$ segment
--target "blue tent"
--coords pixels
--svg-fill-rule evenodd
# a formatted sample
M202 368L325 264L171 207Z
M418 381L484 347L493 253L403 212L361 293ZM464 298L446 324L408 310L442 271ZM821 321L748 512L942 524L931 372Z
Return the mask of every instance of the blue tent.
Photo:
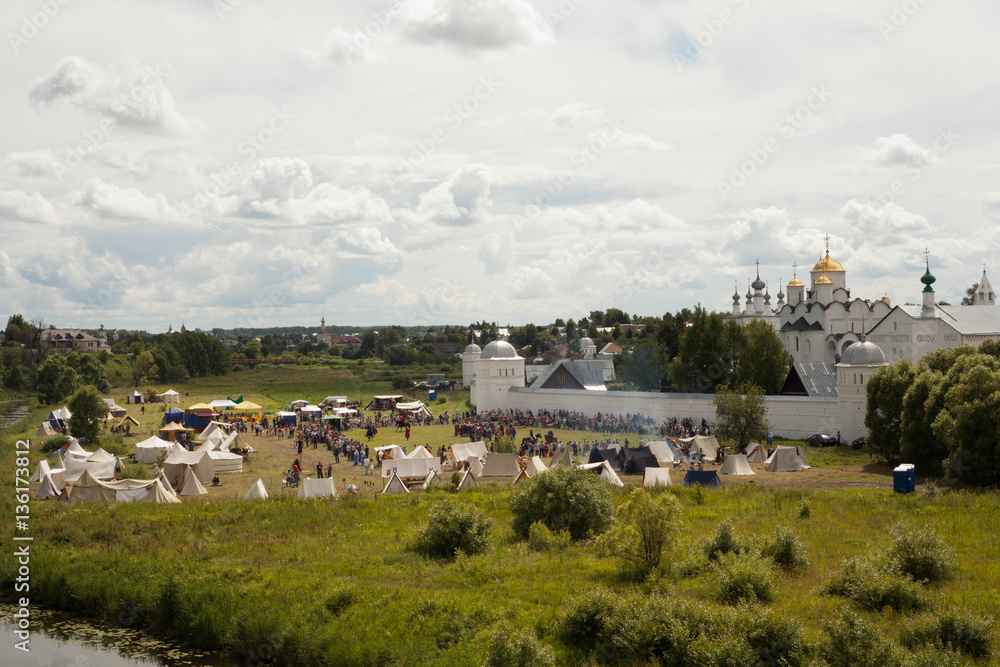
M693 470L687 472L683 481L683 487L692 486L696 485L704 487L723 487L716 470L705 470L701 471Z
M165 424L173 422L178 423L183 422L184 410L175 406L166 411L162 422Z

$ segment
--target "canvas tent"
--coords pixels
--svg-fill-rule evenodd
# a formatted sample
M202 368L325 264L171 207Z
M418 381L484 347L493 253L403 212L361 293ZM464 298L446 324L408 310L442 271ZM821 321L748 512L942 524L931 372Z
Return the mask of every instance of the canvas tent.
M699 450L704 458L715 459L717 450L719 443L713 434L708 436L695 436L691 445L690 454L694 455Z
M396 401L404 397L401 395L376 395L366 407L365 410L386 411L391 410L394 406Z
M759 443L750 443L745 449L745 454L748 462L764 462L768 459L766 449Z
M675 458L673 450L667 441L652 441L647 444L647 447L660 464L669 463L673 462Z
M642 447L638 448L625 448L622 450L625 454L625 462L623 468L623 472L633 474L644 473L646 468L658 468L659 464L656 458L648 447Z
M289 405L292 410L293 410L309 405L308 401L303 399L297 399L299 400L292 401Z
M421 401L413 401L415 402L399 403L395 404L395 409L401 412L405 412L411 415L420 415L426 417L431 417L432 415L426 406Z
M35 432L35 437L49 437L56 436L57 433L49 421L43 421L40 425L39 429Z
M380 493L386 494L393 493L409 493L409 490L397 474L393 471L388 481Z
M467 470L464 474L458 486L459 489L466 488L476 488L479 486L471 470Z
M571 447L560 444L549 466L550 469L559 466L563 466L572 468L574 465L573 457Z
M29 481L32 482L41 482L45 475L48 475L51 471L50 467L47 460L43 459L38 463L34 472Z
M213 450L208 453L213 462L214 474L217 475L234 474L243 472L243 458L241 455L227 451L219 450Z
M328 407L348 407L349 402L346 396L328 396L319 404Z
M667 486L672 486L673 484L670 474L670 468L645 468L643 483L644 487Z
M407 458L401 447L396 444L374 448L375 451L382 453L383 459L397 460Z
M459 443L451 445L448 450L448 458L458 461L464 461L473 456L478 459L485 457L488 453L488 449L483 441L476 441L468 443Z
M483 471L480 476L483 477L501 477L512 478L517 476L520 471L517 462L517 455L513 453L490 453L483 466Z
M263 483L259 477L258 479L245 495L243 500L267 499L268 495Z
M214 462L207 452L198 452L176 451L169 454L164 463L163 470L166 479L176 485L176 480L181 480L182 487L187 468L193 470L197 479L203 483L210 483L214 475Z
M158 430L160 435L163 439L173 442L177 440L178 434L183 433L190 435L194 433L194 429L185 427L177 423L172 422Z
M179 403L180 394L176 391L171 389L161 394L160 395L163 403Z
M608 461L603 461L599 463L590 463L579 466L582 469L598 471L602 480L615 486L624 486L624 484L612 468Z
M207 494L207 491L198 478L196 474L193 466L187 466L180 486L176 493L180 496L202 495Z
M102 460L96 461L73 459L67 459L65 463L66 467L66 472L65 481L72 483L78 482L84 475L88 474L97 479L109 480L114 478L117 460L114 456L109 460Z
M415 459L405 458L399 459L387 459L382 461L382 475L383 479L388 478L395 474L405 480L424 479L432 470L440 473L441 464L438 458L417 458Z
M50 412L47 418L48 421L65 421L70 420L72 416L70 412L66 406L63 407Z
M227 408L235 407L237 404L231 400L227 398L228 399L216 399L209 402L209 405L212 409Z
M425 480L422 486L423 489L427 489L433 485L442 485L441 475L435 470L431 470Z
M160 456L167 455L175 451L184 451L182 447L178 444L173 442L169 442L156 436L152 436L135 445L135 462L147 464L155 463L159 460Z
M416 446L413 451L406 455L406 458L412 458L410 459L421 458L436 458L426 447L422 446Z
M129 502L139 500L163 503L176 503L180 501L174 493L164 486L159 479L147 480L137 480L127 479L110 482L98 480L87 471L77 482L68 485L59 495L59 499L72 505L81 502Z
M336 498L337 494L333 478L307 478L302 481L298 493L298 498Z
M34 496L36 499L57 498L60 494L61 489L58 488L50 473L46 472L43 476L40 484Z
M145 402L142 394L137 391L132 391L134 392L127 397L127 404L141 404Z
M525 470L528 476L529 477L533 477L538 474L548 470L541 458L538 456L532 456Z
M753 475L755 474L747 462L747 457L743 454L732 454L726 456L723 462L722 469L718 472L721 474L746 475Z
M767 465L766 470L774 472L793 471L805 470L810 468L799 447L781 446L779 445L765 462Z
M701 471L694 470L686 472L683 482L684 487L690 486L715 487L722 487L721 480L715 470L703 470Z

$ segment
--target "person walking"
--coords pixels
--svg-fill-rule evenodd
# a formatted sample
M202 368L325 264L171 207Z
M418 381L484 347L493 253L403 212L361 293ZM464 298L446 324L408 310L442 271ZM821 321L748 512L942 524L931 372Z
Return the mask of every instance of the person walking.
M320 479L324 478L323 477L323 472L321 463L316 463L317 477Z

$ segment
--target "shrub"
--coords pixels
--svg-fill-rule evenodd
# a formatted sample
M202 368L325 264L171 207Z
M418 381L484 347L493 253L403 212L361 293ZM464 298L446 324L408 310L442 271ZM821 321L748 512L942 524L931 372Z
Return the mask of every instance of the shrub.
M357 600L357 593L353 588L347 587L341 587L335 589L325 602L326 609L334 616L338 616L349 607Z
M950 579L954 576L955 564L955 550L948 547L938 535L928 528L920 527L906 527L900 524L893 531L894 541L887 554L889 561L901 574L908 575L917 581L937 582Z
M40 452L44 454L51 454L65 445L70 441L70 437L63 435L60 435L48 438L43 442Z
M480 553L487 548L492 521L476 508L449 499L431 508L429 524L418 533L414 543L414 550L426 556L449 559L454 558L459 550L470 555Z
M397 390L404 389L410 389L414 386L412 380L409 375L400 374L393 376L391 383L392 388Z
M751 602L770 603L774 600L775 579L772 565L769 561L752 552L740 554L729 554L719 559L717 571L718 590L717 595L720 602L731 604L742 602Z
M711 561L717 560L721 555L730 553L737 554L743 553L749 550L750 544L736 536L734 527L731 521L727 520L720 525L712 539L705 543L703 548L708 559Z
M808 500L804 500L800 506L799 513L799 517L803 519L807 519L811 518L811 506Z
M500 625L491 635L487 649L485 667L546 667L555 664L555 656L551 648L541 643L530 629L516 630L507 625Z
M824 630L827 636L819 645L819 656L824 658L830 667L896 667L906 664L904 652L899 646L884 636L880 629L847 610L840 619L824 622Z
M685 664L697 665L701 667L756 667L761 664L758 656L754 655L745 638L727 628L712 636L703 635L692 641L688 649Z
M677 532L676 524L680 511L680 504L674 496L669 494L651 494L642 488L636 488L631 492L627 501L618 507L616 524L601 540L608 553L618 559L624 569L636 568L645 571L658 568L664 552L673 548Z
M123 457L129 454L131 447L125 444L122 434L108 434L101 437L100 447L109 453Z
M738 619L738 627L744 628L747 633L747 642L753 652L759 659L759 664L770 665L780 665L784 667L796 667L806 664L808 649L799 623L783 618L766 610L762 612L751 607L742 607Z
M918 619L902 631L901 640L904 645L911 648L928 646L964 654L978 659L990 657L991 652L991 637L994 621L986 617L978 616L967 610L958 611L951 610L942 614L926 616Z
M538 521L533 524L530 528L528 541L531 548L535 551L546 551L566 548L569 544L571 540L568 531L562 531L558 533L554 533L547 528L542 522Z
M513 516L512 525L514 533L523 539L528 538L531 525L540 520L551 532L568 531L572 539L576 540L605 532L613 522L613 507L608 489L598 476L586 470L561 467L533 478L514 487L510 495L510 508Z
M591 649L598 643L610 637L608 629L614 617L618 598L605 588L597 588L582 596L571 598L566 606L566 610L557 624L556 634L565 644L578 647L586 651Z
M823 589L826 593L850 599L864 609L871 611L879 611L886 607L899 611L925 609L928 605L928 601L921 587L908 576L902 577L895 574L874 558L852 558L845 562L841 570L833 576Z
M804 547L798 540L792 531L784 527L778 527L775 532L773 538L766 543L763 549L763 553L770 558L777 565L786 570L802 569L808 566L808 561Z

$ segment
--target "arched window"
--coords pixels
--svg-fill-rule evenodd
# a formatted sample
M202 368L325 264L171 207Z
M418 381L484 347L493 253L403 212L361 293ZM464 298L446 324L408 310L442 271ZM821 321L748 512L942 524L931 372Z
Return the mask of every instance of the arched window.
M855 373L853 379L853 383L856 384L857 384L857 373Z
M799 338L797 337L795 337L795 351L798 352L799 350Z
M863 372L860 376L860 383L863 384L864 384L864 379Z

